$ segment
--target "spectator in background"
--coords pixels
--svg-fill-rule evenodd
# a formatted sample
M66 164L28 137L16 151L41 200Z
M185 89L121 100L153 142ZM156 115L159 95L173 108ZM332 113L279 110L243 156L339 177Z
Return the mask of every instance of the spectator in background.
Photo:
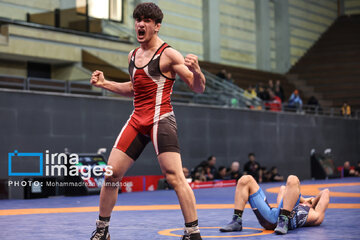
M262 182L262 178L260 168L260 164L255 161L255 154L253 153L249 153L248 156L249 161L245 164L244 169L244 175L248 174L249 175L253 176L256 181L258 182Z
M192 178L188 169L189 168L183 167L183 172L186 179L188 183L191 183L192 182Z
M227 175L227 171L226 167L222 166L221 165L218 169L218 171L215 177L215 179L220 180L227 180L230 178Z
M270 182L271 180L271 172L267 170L267 168L263 166L261 166L260 171L261 169L262 177L262 182Z
M309 110L313 111L311 112L316 112L316 110L320 112L322 110L318 100L315 96L311 96L308 101L307 104L309 106Z
M345 161L347 162L344 162L343 172L343 176L346 177L351 177L356 176L355 171L354 169L351 169L351 166L349 161Z
M269 100L269 96L267 91L265 91L265 89L262 83L259 83L258 87L257 96L264 101L268 101Z
M205 170L206 166L208 165L208 161L203 161L193 169L191 174L193 181L199 182L200 181L206 181Z
M281 100L283 103L285 100L285 98L284 91L281 85L280 80L277 80L275 86L274 92L276 96L278 96Z
M355 169L355 174L356 176L360 176L360 160L359 162L358 160L357 165Z
M226 77L227 71L225 69L221 69L219 73L216 74L216 76L218 76L220 78L225 79Z
M181 168L183 169L183 171L185 178L191 177L190 176L189 170L185 167Z
M277 96L275 94L271 89L268 89L268 91L270 99L269 101L265 103L266 109L272 111L281 111L282 109L282 104L281 99Z
M276 89L275 88L273 81L273 80L270 79L268 82L268 88L272 90Z
M271 172L271 176L270 181L275 182L279 182L284 181L284 177L279 174L278 171L277 167L273 166L271 169L270 174Z
M300 97L299 92L297 89L295 90L294 91L290 97L288 102L289 106L289 107L294 108L298 111L301 111L303 103L301 98Z
M257 92L256 94L255 88L254 88L250 85L244 92L244 96L252 100L253 99L257 97Z
M212 155L208 157L207 163L210 169L209 173L208 171L207 174L211 174L213 179L214 177L215 176L217 171L215 166L216 164L216 157Z
M205 172L205 168L202 166L198 166L194 172L193 175L193 182L205 182L207 180L206 177Z
M205 173L206 181L213 181L215 179L215 175L211 173L211 168L208 164L205 168Z
M341 109L341 115L343 116L350 117L351 115L351 109L350 105L346 102L345 101Z
M252 101L254 99L257 97L257 92L256 94L255 88L254 88L250 85L244 92L244 97L247 98L246 102L246 106L251 109L255 109L254 108Z
M225 69L223 69L218 73L215 75L218 76L218 77L230 82L233 83L232 74Z
M238 161L234 161L231 165L231 167L229 173L230 179L232 179L239 180L237 179L241 178L242 174L240 171L240 163Z
M226 76L225 80L229 81L230 83L234 83L234 81L232 77L232 75L229 71Z
M167 182L166 178L163 178L158 181L157 190L166 190L173 189L173 187ZM192 178L189 173L189 170L185 167L183 167L183 172L186 179L188 183L191 183L192 182Z
M197 168L206 168L204 167L208 165L208 161L202 161L201 163L194 168L193 172L195 172L199 169Z

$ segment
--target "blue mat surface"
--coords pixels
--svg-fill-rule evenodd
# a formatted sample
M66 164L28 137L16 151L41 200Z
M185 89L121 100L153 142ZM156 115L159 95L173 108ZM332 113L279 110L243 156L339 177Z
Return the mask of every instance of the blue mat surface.
M278 236L273 234L261 235L255 235L262 232L261 227L251 209L245 209L243 217L244 231L240 233L219 233L218 228L230 221L233 209L199 209L198 212L202 235L212 237L211 239L317 239L360 239L360 207L335 208L328 209L323 225L316 227L308 227L290 231L288 235ZM99 216L97 212L71 212L67 213L54 213L19 215L0 215L0 224L2 228L0 232L0 239L12 240L25 239L29 240L36 239L62 240L67 239L89 239L91 233L94 229L95 219ZM113 212L110 231L112 240L153 239L179 239L179 237L159 235L159 231L182 228L183 220L180 210L145 210L143 211L117 211ZM59 197L43 199L25 200L0 200L0 210L13 209L93 207L98 205L99 195L78 197ZM120 194L117 205L159 205L178 204L175 192L171 191L157 191L153 192L144 192ZM233 204L235 187L228 188L204 189L194 191L197 199L197 204ZM351 178L320 181L303 181L302 184L311 184L360 183L360 178ZM360 197L331 197L331 203L360 204ZM360 185L329 188L331 191L347 193L360 193ZM280 186L281 182L261 185L270 203L276 203L276 194L267 192L266 189ZM181 230L169 230L170 234L181 235ZM254 235L243 237L237 235Z

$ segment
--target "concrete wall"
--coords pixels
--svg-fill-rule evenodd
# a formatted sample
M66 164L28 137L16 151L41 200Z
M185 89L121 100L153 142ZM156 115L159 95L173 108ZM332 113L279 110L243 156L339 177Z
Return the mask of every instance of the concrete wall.
M5 44L0 44L0 59L20 61L35 61L56 64L60 66L66 64L81 63L82 59L82 50L85 50L100 58L118 68L126 68L128 63L127 58L128 54L134 47L134 45L102 39L96 39L89 37L60 32L53 31L9 24L2 26L2 30L6 34L7 39ZM0 63L0 74L13 74L14 72L10 67L7 71L7 65ZM79 75L80 79L83 76Z
M252 68L256 68L256 34L255 11L255 5L254 1L246 0L243 1L229 0L219 1L220 21L218 24L220 24L219 34L221 51L221 55L220 62L225 64L237 66L242 66Z
M290 33L290 43L291 65L294 65L299 59L314 43L320 36L333 22L337 16L337 1L331 0L294 0L296 1L289 0L289 11Z
M11 75L25 77L27 76L27 65L25 61L12 61L0 59L0 74L2 73L7 75Z
M326 148L332 148L336 158L336 165L341 165L346 159L355 164L360 158L360 121L340 118L319 117L286 113L276 113L230 109L215 107L204 107L180 105L175 104L175 112L177 119L182 156L184 166L192 168L212 154L218 158L217 166L223 165L228 166L234 161L240 161L242 168L245 163L249 152L255 152L259 163L268 167L278 166L280 173L286 176L290 174L296 174L302 179L310 177L309 153L312 148L322 151ZM68 148L73 152L95 152L98 148L105 147L110 150L117 136L132 110L132 101L94 97L80 97L56 94L41 94L12 91L0 90L0 179L7 179L7 153L16 150L20 152L43 152L48 149L52 153L63 152L64 148ZM135 165L130 171L128 175L161 174L155 155L152 144L149 144Z
M276 53L276 31L275 24L276 20L275 15L275 5L273 1L271 1L269 2L270 10L270 65L271 71L275 72L277 71L276 58L277 58Z
M6 18L21 20L26 21L26 13L39 13L47 11L52 11L60 6L60 0L50 0L52 1L44 0L29 0L25 1L21 0L0 0L0 7L1 11L0 16L3 17L8 17Z
M159 33L161 38L179 51L184 55L191 53L198 55L200 59L203 59L203 32L202 9L202 0L158 0L157 2L164 14L163 24Z
M360 14L360 1L356 0L344 0L344 6L345 14L349 15L356 14Z
M161 7L165 16L160 34L161 38L177 49L184 55L191 53L198 55L199 59L231 65L284 73L300 58L328 27L337 16L337 0L255 0L152 0ZM118 67L126 68L128 52L136 46L136 41L132 44L114 43L104 41L105 45L95 39L86 39L87 43L83 44L85 37L73 36L51 32L51 38L46 37L48 33L44 30L30 30L31 35L27 29L10 27L9 32L10 36L8 41L0 45L0 53L7 54L16 59L34 57L39 61L46 61L53 60L62 63L79 62L79 53L81 48L85 48L93 54ZM37 13L52 11L56 8L64 9L75 6L75 0L56 0L52 1L42 0L20 1L0 0L0 17L3 17L26 21L26 12ZM129 0L124 2L124 23L115 23L129 32L134 34L134 21L132 17L132 11L137 4L146 0ZM343 3L346 14L356 13L359 9L359 1L351 0L347 0ZM7 74L6 72L0 69L0 73ZM74 37L80 41L73 41ZM30 46L25 49L21 46Z

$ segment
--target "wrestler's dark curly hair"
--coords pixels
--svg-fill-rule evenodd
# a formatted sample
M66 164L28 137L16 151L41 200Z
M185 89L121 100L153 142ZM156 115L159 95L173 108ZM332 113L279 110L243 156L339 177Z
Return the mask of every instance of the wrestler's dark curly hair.
M161 23L163 18L163 14L160 8L155 4L151 2L147 2L139 4L138 4L134 10L133 15L134 20L148 19L146 18L154 20L156 24L159 23Z

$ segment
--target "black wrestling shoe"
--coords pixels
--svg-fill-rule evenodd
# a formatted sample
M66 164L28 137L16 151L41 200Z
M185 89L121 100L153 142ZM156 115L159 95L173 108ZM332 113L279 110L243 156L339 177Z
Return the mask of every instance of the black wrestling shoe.
M98 220L96 222L96 230L94 230L90 239L91 240L110 240L110 235L108 230L109 226L109 222Z
M200 233L192 233L194 234L186 235L184 234L181 238L181 240L202 240Z
M180 240L202 240L200 233L199 227L197 226L193 227L187 228L184 229L184 234L181 238Z

